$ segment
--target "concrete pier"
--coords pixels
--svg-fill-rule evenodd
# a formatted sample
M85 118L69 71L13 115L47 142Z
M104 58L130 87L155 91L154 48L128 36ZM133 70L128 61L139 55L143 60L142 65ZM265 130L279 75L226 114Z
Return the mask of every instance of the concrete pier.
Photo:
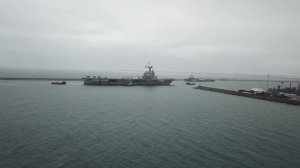
M289 99L285 97L273 95L267 92L260 93L254 94L256 93L249 93L241 92L230 90L228 90L216 88L207 87L199 85L200 86L195 87L195 89L199 89L201 90L214 92L226 94L238 96L240 96L252 98L258 99L275 102L282 103L290 104L292 105L296 105L300 106L300 101L294 100Z

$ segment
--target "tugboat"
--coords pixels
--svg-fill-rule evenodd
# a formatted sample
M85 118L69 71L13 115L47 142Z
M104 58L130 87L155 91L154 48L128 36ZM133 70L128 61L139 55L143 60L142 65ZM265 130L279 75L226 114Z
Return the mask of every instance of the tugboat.
M66 85L66 82L64 81L60 81L62 82L51 82L51 84L58 85Z
M113 85L132 86L151 86L166 85L170 85L172 81L176 80L174 79L160 79L156 76L152 66L148 63L149 64L144 67L147 69L144 73L143 76L136 79L128 78L103 78L99 76L98 77L94 76L95 77L86 76L84 79L83 77L84 83L84 85Z
M195 83L193 82L188 82L185 84L190 85L195 85Z

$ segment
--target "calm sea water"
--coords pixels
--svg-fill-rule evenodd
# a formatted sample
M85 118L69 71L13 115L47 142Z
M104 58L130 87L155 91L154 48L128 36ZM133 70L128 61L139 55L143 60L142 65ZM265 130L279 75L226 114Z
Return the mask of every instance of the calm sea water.
M295 168L300 166L300 107L289 105L197 90L180 82L174 82L172 86L150 87L129 87L83 86L81 82L70 82L65 86L50 85L48 81L0 81L0 167L6 168L15 167L117 167L183 167L233 167L254 168L261 167L280 168L284 167ZM227 88L243 87L248 88L257 85L265 85L260 83L218 82L209 84Z

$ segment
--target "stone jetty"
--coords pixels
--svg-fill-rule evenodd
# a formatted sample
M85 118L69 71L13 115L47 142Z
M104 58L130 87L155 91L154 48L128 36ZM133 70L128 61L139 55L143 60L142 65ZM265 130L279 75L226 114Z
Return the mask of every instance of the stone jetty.
M275 102L282 103L290 104L292 105L296 105L300 106L300 101L294 100L292 100L286 97L277 95L274 95L268 92L254 93L256 92L248 92L229 90L221 89L217 88L207 87L199 85L200 86L195 87L195 89L199 89L201 90L214 92L226 94L232 95L245 97L258 99Z

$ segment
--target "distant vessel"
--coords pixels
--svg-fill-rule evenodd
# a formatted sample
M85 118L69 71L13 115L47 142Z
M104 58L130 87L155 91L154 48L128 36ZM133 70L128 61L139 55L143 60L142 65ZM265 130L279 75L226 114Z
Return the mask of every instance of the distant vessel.
M95 76L93 77L87 76L84 78L84 85L113 85L132 86L137 86L141 85L148 86L167 85L170 85L172 81L176 80L174 79L158 79L153 69L153 66L152 66L148 63L149 64L144 67L148 70L146 70L141 78L134 79L130 78L101 78L100 76L96 77Z
M198 82L199 79L195 78L192 74L189 76L190 77L183 80L186 82Z
M195 85L195 83L193 82L188 82L185 84L190 85Z
M192 75L190 75L189 78L184 79L185 82L215 82L215 80L213 79L207 78L209 79L202 79L196 78Z
M128 85L129 86L134 86L134 84L130 81Z
M213 79L198 79L199 82L215 82L215 80Z
M51 82L51 84L60 85L65 85L67 83L64 81L60 81L62 82Z

